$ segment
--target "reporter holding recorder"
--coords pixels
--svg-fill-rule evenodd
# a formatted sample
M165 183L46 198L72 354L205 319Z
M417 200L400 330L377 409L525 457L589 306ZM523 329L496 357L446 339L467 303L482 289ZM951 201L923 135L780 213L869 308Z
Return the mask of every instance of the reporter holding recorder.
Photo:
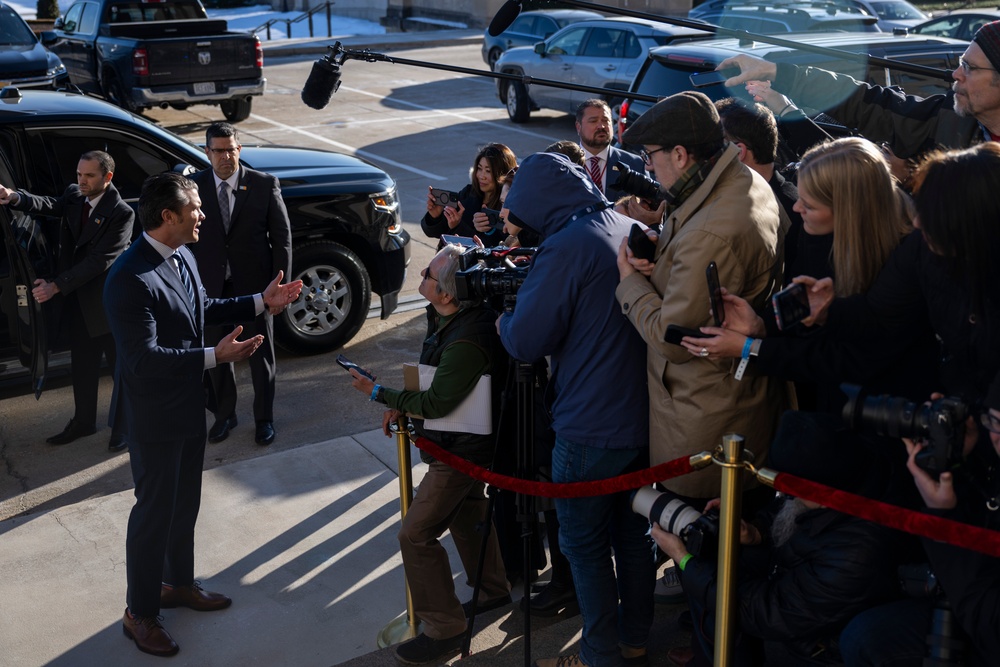
M463 247L446 244L423 271L418 292L428 300L429 326L419 363L437 367L429 389L421 391L390 389L351 368L352 386L372 400L386 405L382 428L389 437L389 425L407 413L423 415L411 419L417 434L454 454L487 468L492 464L495 436L430 430L423 420L447 416L471 394L484 373L491 375L493 390L494 435L500 411L497 402L508 369L508 359L495 329L496 313L485 305L460 303L456 297L455 277ZM483 484L421 452L421 459L430 466L404 519L398 537L415 612L424 623L424 633L396 647L397 659L406 664L437 663L460 650L466 627L466 611L457 598L448 555L437 539L449 529L470 582L475 576L482 540L476 526L484 521L488 507ZM510 592L495 530L491 528L486 550L478 611L485 611L511 602Z

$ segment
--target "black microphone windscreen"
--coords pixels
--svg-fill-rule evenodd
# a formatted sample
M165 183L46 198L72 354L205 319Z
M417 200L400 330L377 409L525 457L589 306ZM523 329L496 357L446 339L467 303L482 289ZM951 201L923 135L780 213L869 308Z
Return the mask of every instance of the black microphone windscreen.
M510 27L521 11L521 0L507 0L501 7L492 20L488 28L489 35L493 36L497 36Z
M308 106L314 109L321 110L327 106L332 96L340 86L340 66L325 59L320 59L314 63L312 70L301 92L301 99Z

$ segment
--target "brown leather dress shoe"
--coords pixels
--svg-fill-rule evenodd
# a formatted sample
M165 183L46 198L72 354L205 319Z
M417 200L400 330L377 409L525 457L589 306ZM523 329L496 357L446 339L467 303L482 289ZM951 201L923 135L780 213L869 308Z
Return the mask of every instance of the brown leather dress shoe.
M161 585L161 593L160 604L161 608L186 607L198 611L212 611L224 609L230 606L233 601L228 597L219 593L209 592L202 589L199 582L196 581L186 586L170 586L165 584Z
M166 657L175 655L179 650L178 646L164 628L160 625L158 617L147 617L133 616L126 607L123 619L123 631L126 637L133 640L140 651L153 655Z

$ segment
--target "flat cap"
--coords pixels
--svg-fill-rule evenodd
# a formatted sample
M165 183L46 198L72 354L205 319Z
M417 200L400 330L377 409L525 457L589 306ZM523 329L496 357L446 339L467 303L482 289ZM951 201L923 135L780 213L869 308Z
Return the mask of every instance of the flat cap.
M634 145L688 146L722 141L723 133L719 115L712 101L703 93L691 91L683 91L661 100L638 118L624 133L623 140L626 144Z

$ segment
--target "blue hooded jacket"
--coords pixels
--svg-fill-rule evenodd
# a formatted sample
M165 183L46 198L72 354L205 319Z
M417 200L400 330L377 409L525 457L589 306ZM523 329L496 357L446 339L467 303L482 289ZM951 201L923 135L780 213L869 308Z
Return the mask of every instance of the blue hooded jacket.
M584 169L561 155L540 152L523 160L504 205L516 219L539 233L543 239L525 281L518 291L515 312L503 316L500 322L501 341L514 358L530 362L551 355L555 398L552 408L556 436L590 447L625 449L648 447L648 396L646 374L646 343L622 313L614 294L619 281L617 259L619 244L628 236L633 220L613 212Z

